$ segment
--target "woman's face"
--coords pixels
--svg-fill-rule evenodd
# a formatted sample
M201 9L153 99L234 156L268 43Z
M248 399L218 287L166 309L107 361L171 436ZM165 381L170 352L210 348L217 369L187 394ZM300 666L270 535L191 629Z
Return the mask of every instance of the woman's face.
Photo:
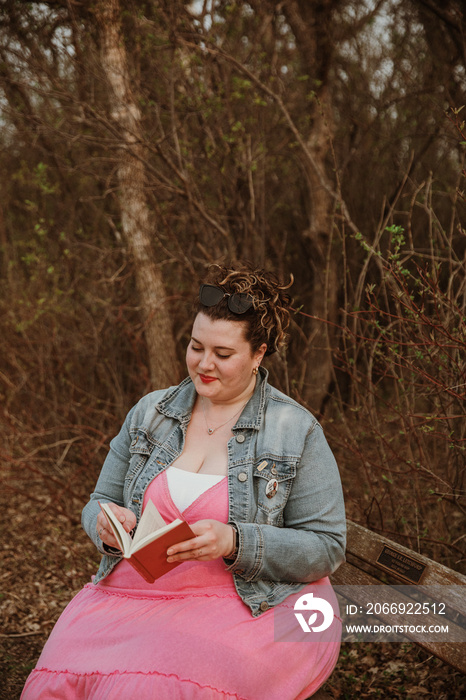
M193 325L191 340L187 349L186 359L188 371L198 394L218 403L232 402L253 390L255 383L253 369L259 365L266 349L265 342L257 352L252 353L250 344L245 340L245 323L225 320L214 320L202 313L198 313Z

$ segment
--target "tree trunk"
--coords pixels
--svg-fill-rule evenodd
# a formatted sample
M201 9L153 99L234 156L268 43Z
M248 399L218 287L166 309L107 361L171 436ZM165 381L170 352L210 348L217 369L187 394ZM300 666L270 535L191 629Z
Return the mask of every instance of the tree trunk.
M308 344L305 384L302 395L315 411L321 411L332 379L332 349L335 339L334 325L338 318L338 306L340 253L333 239L333 217L334 199L329 193L334 187L327 178L326 171L331 139L333 135L333 121L331 113L331 99L328 88L329 79L328 74L332 62L334 47L333 13L339 4L338 0L286 0L283 4L283 11L295 37L304 73L309 75L315 95L312 113L312 130L306 144L316 166L307 165L307 174L309 189L309 226L302 236L310 242L310 253L309 266L312 272L312 295L310 313L318 319L313 321Z
M332 352L336 340L335 325L338 320L338 298L340 286L339 271L341 255L333 235L333 215L334 201L330 194L323 188L321 180L326 178L325 171L331 133L331 116L320 112L315 114L312 136L306 144L321 173L310 167L308 169L310 208L309 227L304 233L311 243L311 254L309 265L312 271L312 299L311 314L317 318L313 322L309 339L306 374L306 391L302 393L314 410L321 411L328 393L333 374L333 365ZM325 97L322 93L321 111L326 108Z
M160 270L156 263L152 246L153 227L145 193L145 148L143 144L140 111L130 87L130 79L126 53L121 28L119 0L97 0L95 7L95 12L98 24L102 65L108 84L108 100L112 119L121 135L121 148L117 157L117 175L119 187L119 199L123 232L133 261L140 304L143 311L151 377L154 387L163 387L176 383L179 379L179 369L176 357L175 345L166 294Z

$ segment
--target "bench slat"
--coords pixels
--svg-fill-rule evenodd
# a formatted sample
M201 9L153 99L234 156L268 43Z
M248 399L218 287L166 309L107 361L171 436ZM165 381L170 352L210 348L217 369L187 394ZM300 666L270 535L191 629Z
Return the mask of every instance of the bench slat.
M466 577L430 559L384 537L348 520L347 525L347 552L365 562L385 572L388 570L376 561L385 545L409 557L417 560L426 566L420 582L424 585L466 585ZM390 569L390 574L405 584L405 579Z

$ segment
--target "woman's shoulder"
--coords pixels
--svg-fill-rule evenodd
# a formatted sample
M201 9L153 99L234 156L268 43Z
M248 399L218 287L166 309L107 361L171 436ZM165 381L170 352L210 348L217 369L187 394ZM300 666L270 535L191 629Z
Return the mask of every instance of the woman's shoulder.
M173 386L165 388L152 391L142 396L137 402L133 408L136 409L141 409L143 410L147 407L152 407L158 404L163 400L176 389L176 386Z
M266 454L278 459L285 458L292 461L299 462L306 447L322 439L323 433L320 424L312 413L304 406L283 392L269 385L267 389L260 429L257 434L257 450L263 460Z
M163 413L171 413L173 410L176 414L185 412L186 408L192 403L192 383L190 378L188 377L179 384L150 392L141 397L133 407L130 412L133 421L136 419L140 421L147 413L151 414L155 411L160 411ZM170 406L172 407L172 411L165 410Z
M316 426L320 425L316 418L310 410L288 395L269 384L268 387L268 394L266 402L266 408L267 412L272 413L279 412L282 418L292 421L296 421L303 427L310 429Z
M166 400L178 392L180 388L185 384L186 380L180 383L182 384L175 385L160 389L154 390L143 395L137 402L133 408L143 408L148 406L152 407Z

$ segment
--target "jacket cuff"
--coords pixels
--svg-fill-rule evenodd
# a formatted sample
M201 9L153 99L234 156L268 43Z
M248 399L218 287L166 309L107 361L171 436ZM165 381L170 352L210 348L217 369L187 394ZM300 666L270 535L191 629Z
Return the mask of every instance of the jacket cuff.
M227 560L228 570L235 574L240 576L247 581L254 579L262 567L264 544L263 534L260 526L254 523L239 523L233 521L229 524L233 524L237 530L237 553L236 558L233 563Z
M120 549L112 547L102 542L102 548L105 554L106 554L110 556L121 557L122 553Z

